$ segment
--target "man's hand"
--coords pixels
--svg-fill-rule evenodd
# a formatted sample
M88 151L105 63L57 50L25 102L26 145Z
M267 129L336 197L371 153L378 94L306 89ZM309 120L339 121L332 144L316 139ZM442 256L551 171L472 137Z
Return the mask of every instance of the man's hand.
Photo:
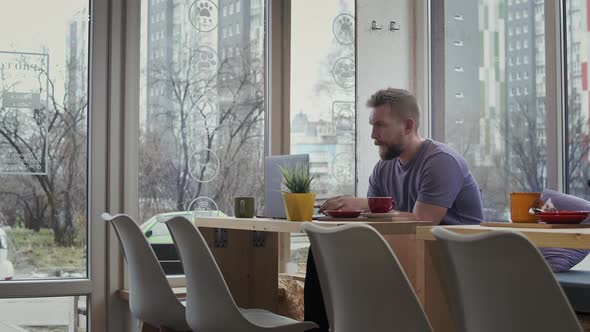
M329 210L368 210L368 202L366 198L359 198L347 196L338 196L329 199L319 208L318 212L321 213L324 211Z

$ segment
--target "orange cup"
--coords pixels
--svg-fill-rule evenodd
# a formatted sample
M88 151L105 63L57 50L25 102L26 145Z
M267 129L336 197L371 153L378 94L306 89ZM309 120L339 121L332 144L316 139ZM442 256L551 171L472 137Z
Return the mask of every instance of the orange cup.
M543 204L541 200L541 193L537 192L511 192L510 195L510 202L511 218L512 222L517 223L537 223L537 217L529 213L529 208L541 208Z

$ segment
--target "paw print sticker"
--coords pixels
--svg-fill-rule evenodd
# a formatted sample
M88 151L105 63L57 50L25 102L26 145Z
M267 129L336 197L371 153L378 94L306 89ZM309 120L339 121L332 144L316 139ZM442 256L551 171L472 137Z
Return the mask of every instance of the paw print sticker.
M213 1L207 0L198 0L193 2L189 9L189 18L191 23L196 30L203 32L208 32L212 31L217 27L218 21L218 12L217 5Z
M332 122L334 126L336 133L349 132L354 132L355 126L355 113L354 102L346 101L335 101L332 105Z
M216 202L212 199L206 196L199 196L189 203L187 211L192 211L193 218L200 217L217 216L221 216L219 208Z
M333 67L332 72L333 78L336 83L341 87L345 89L352 88L355 84L355 64L354 59L348 57L344 57L337 60Z
M192 178L196 181L202 183L207 183L213 181L217 176L219 172L220 168L220 161L216 153L209 149L202 149L191 153L189 160L189 173Z
M196 49L196 53L193 59L193 63L196 72L200 77L207 78L213 77L217 72L219 62L217 57L217 53L211 48L206 46L201 46Z
M353 183L354 179L354 155L348 152L342 152L334 156L331 163L331 175L337 182L342 183Z
M347 45L353 44L355 39L355 25L354 27L355 20L353 16L349 14L340 14L334 19L333 24L333 33L337 41L342 44Z

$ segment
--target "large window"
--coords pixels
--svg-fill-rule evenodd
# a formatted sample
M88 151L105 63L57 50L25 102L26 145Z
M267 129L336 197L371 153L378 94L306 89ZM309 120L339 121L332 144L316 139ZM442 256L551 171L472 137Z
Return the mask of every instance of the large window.
M567 45L565 55L565 59L567 66L567 93L565 101L567 106L566 121L566 162L567 189L571 194L588 199L590 198L590 190L588 181L590 177L590 134L589 130L590 100L590 91L588 85L589 72L590 46L588 42L590 35L590 18L588 14L589 6L588 1L568 0L565 7L565 24Z
M0 74L0 219L0 280L14 279L83 278L87 277L87 178L88 70L89 2L83 0L31 1L16 1L2 0L0 4Z
M355 88L355 9L354 1L344 1L332 0L326 1L299 0L291 2L290 106L291 124L290 138L291 154L310 154L310 171L316 175L317 182L314 188L319 201L338 195L355 195L355 145L356 123ZM291 261L299 264L303 268L309 244L306 234L291 236Z
M545 43L544 2L527 0L518 1L488 0L468 1L453 0L444 2L444 8L434 8L444 14L444 19L434 21L432 35L444 39L444 45L433 48L434 85L433 118L434 137L447 143L459 151L466 159L482 191L485 218L489 220L509 220L509 193L516 191L542 191L546 186L546 177L545 82Z
M139 160L139 204L141 222L160 213L179 213L186 211L218 215L232 215L233 196L255 196L259 213L262 211L265 113L264 75L265 19L264 0L206 0L174 1L142 0L140 113Z

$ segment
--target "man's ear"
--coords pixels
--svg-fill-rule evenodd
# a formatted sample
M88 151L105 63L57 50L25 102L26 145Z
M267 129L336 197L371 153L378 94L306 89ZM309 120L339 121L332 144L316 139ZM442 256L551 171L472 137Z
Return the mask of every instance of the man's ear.
M414 121L412 118L407 118L405 121L405 133L408 134L409 134L414 131L415 122Z

